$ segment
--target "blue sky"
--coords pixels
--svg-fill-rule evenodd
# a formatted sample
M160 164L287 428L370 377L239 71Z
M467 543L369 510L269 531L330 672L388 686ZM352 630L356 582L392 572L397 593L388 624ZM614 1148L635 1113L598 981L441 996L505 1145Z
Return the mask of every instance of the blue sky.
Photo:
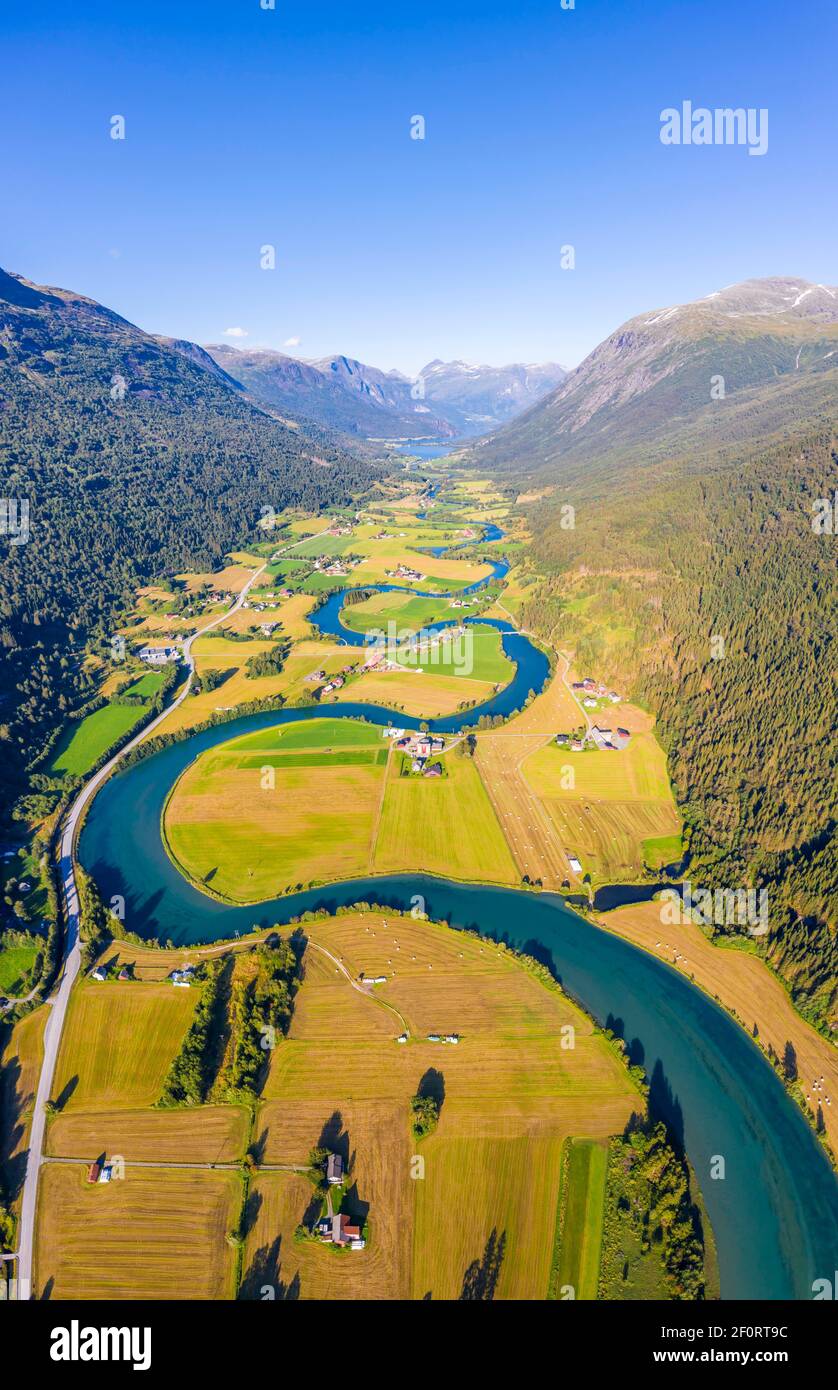
M254 0L4 1L0 127L5 203L0 263L35 280L86 292L149 330L217 342L231 326L247 330L239 345L268 345L311 357L341 351L384 367L414 371L434 356L490 362L556 360L572 366L621 321L642 310L694 298L737 280L776 273L838 282L836 120L831 69L838 38L837 7L825 0L795 6L775 0L578 0L570 11L555 0L363 0L277 0L273 12ZM696 105L768 108L770 148L760 159L740 147L665 147L659 141L660 111L689 99ZM277 269L259 269L259 248L276 245ZM410 140L410 117L425 116L426 140ZM125 116L126 140L110 139L110 117ZM575 246L576 269L560 269L561 247Z

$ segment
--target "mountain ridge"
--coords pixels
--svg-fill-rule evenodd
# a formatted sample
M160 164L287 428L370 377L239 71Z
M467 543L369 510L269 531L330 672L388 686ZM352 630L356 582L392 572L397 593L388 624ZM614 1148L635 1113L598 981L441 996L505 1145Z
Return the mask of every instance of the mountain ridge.
M608 467L644 452L653 457L695 446L694 429L714 443L736 437L738 409L750 400L758 404L762 392L766 403L775 387L806 380L799 402L801 423L816 422L825 378L830 392L838 386L838 289L787 276L765 279L744 281L687 304L664 306L637 314L609 334L558 387L500 431L473 445L473 460L491 469L524 471L535 478L552 470L574 478L590 466ZM751 428L759 434L759 421L751 419Z

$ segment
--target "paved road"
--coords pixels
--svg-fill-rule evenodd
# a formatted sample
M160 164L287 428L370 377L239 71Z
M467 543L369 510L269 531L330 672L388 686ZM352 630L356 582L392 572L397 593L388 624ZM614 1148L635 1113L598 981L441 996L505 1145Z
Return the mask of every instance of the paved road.
M80 968L79 903L74 867L74 847L81 816L99 787L125 755L153 732L188 696L195 670L191 649L195 640L229 618L241 608L249 590L267 566L267 561L248 580L232 607L187 638L183 645L183 660L189 669L186 682L173 703L147 725L86 783L68 812L62 831L60 853L60 871L66 923L64 968L58 988L49 1001L50 1012L44 1035L44 1054L33 1111L19 1227L18 1267L19 1297L26 1300L31 1296L35 1220L39 1174L42 1161L46 1119L46 1105L51 1096L58 1052L71 990Z

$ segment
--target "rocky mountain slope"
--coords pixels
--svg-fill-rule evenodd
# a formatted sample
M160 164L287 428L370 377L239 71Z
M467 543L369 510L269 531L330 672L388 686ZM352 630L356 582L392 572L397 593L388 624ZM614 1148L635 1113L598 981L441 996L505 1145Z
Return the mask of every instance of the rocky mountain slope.
M498 433L474 447L480 465L540 475L578 476L594 463L599 468L623 461L663 458L681 451L780 435L790 420L815 427L823 421L838 388L838 289L789 277L747 281L712 293L697 302L645 311L622 325L602 343L551 394Z

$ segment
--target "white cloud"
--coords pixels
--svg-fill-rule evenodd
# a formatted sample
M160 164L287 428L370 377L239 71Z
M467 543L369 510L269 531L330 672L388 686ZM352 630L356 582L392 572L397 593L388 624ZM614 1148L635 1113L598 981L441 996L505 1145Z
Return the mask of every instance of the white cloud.
M243 338L248 336L248 331L241 327L235 326L224 329L224 336L227 336L235 338Z
M287 348L291 348L299 346L301 342L301 338L296 336L286 339L283 345Z

